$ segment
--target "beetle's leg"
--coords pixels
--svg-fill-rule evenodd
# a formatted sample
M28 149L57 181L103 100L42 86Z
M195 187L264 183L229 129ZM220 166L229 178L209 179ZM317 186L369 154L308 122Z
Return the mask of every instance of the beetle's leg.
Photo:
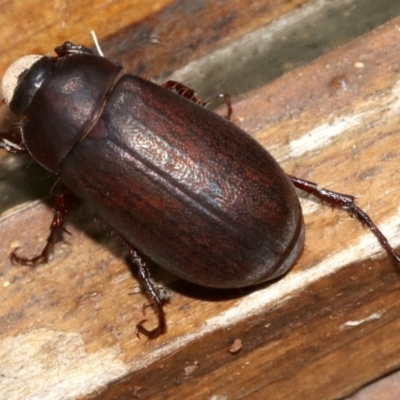
M288 175L295 187L308 193L313 195L323 201L336 207L339 207L350 214L351 217L355 216L362 223L368 226L369 228L376 237L386 251L396 264L400 265L400 256L389 243L387 239L384 235L365 212L355 204L355 198L352 196L328 190L323 188L319 188L318 185L312 182Z
M160 85L163 87L180 95L181 96L186 98L200 105L205 106L207 105L207 103L195 96L195 91L192 89L179 82L171 80L170 80Z
M223 98L227 108L227 113L224 117L228 120L230 120L233 110L232 106L231 99L230 95L225 93L221 93L217 95L217 97L218 99Z
M76 45L68 41L67 40L64 44L55 48L55 53L60 57L67 56L65 55L82 54L93 54L93 52L88 48L82 45Z
M202 106L207 106L207 103L201 99L195 96L195 91L192 89L177 81L170 80L161 85L161 86L182 96ZM215 97L219 99L223 98L227 107L227 115L224 117L229 120L232 114L232 110L231 99L228 94L220 94Z
M10 256L12 263L16 263L24 265L35 266L35 265L47 262L50 253L54 245L59 239L57 233L61 230L69 234L69 232L65 229L64 224L64 218L66 211L65 196L69 192L65 191L57 197L53 211L54 211L54 216L50 228L50 232L45 245L41 253L36 256L31 258L27 258L21 257L16 254L18 248L14 249Z
M131 245L125 241L125 243L128 248L130 257L137 269L138 275L139 280L141 284L146 290L149 296L153 302L158 319L158 326L150 331L143 327L143 324L148 320L143 320L137 324L136 328L136 332L137 336L141 333L151 339L157 338L160 334L165 333L166 329L166 325L165 314L163 308L163 302L159 294L150 279L150 275L149 270L145 262Z
M1 148L12 154L20 154L27 153L27 151L23 143L21 138L17 138L11 133L5 132L1 132L0 135L0 148Z

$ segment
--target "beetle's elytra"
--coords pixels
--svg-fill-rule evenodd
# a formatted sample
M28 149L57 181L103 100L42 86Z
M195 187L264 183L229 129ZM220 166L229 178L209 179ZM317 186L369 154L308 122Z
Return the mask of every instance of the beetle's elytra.
M88 204L120 233L139 272L139 277L155 303L160 325L150 332L138 323L137 331L154 338L166 330L162 301L149 279L149 272L140 254L144 255L177 276L200 285L221 288L233 288L252 285L277 277L287 271L301 254L304 241L304 227L301 209L294 185L355 215L370 227L395 262L399 264L400 258L368 216L354 204L353 197L317 188L315 184L287 175L269 153L251 137L231 122L217 115L186 95L182 84L166 83L163 87L133 75L119 75L122 67L113 61L93 54L89 49L66 42L56 49L57 57L24 58L9 68L3 80L3 94L12 111L21 117L19 136L16 140L9 133L1 136L0 147L14 153L27 152L46 169L59 176L65 185ZM62 228L64 207L62 195L57 201L49 244L55 229ZM47 259L47 246L39 256L29 259L12 254L13 260L23 263L37 263Z

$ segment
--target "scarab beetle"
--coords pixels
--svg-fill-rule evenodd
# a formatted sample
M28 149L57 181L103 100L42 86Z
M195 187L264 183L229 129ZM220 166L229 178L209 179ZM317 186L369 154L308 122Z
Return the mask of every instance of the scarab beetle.
M12 153L27 152L46 169L60 177L63 183L113 226L121 235L139 272L139 277L155 304L160 324L150 332L140 322L136 330L152 338L165 331L166 326L162 300L149 278L149 272L142 255L181 278L200 285L218 288L234 288L252 285L269 280L285 273L295 262L302 250L304 242L304 226L300 203L295 191L295 186L349 212L369 226L396 263L400 263L400 258L368 216L354 204L354 197L318 188L314 183L287 175L272 156L254 139L231 122L209 110L182 84L169 82L161 86L136 76L121 74L122 67L115 62L94 54L85 47L67 42L55 49L57 57L27 56L13 64L3 78L3 94L12 111L21 117L19 137L3 133L0 146ZM55 215L47 246L39 256L29 259L12 254L13 260L23 263L38 263L47 258L48 246L55 230L63 227L63 196L57 200Z

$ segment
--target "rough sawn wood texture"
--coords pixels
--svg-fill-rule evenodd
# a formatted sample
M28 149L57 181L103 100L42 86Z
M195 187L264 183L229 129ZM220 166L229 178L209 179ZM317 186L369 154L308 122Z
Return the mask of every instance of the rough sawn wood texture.
M4 155L0 160L0 236L2 244L0 259L0 397L10 399L166 399L255 399L342 398L400 368L400 276L368 230L347 215L301 195L306 225L306 247L297 265L281 280L256 288L225 292L195 287L155 269L155 277L168 286L174 296L166 309L169 332L156 340L137 339L134 325L143 318L143 305L147 302L126 262L126 254L118 237L83 204L70 211L65 241L58 244L49 263L34 269L12 265L7 254L17 245L25 255L35 254L47 236L53 198L48 196L53 181L27 158ZM258 140L277 158L288 173L317 182L322 186L357 196L359 206L365 209L398 249L400 245L399 156L400 126L400 18L392 17L385 24L349 41L340 37L317 58L298 68L295 59L282 66L283 76L234 98L234 121ZM95 29L105 53L125 65L128 71L161 80L184 69L225 49L228 57L235 58L234 44L266 27L308 17L328 1L165 1L138 1L57 3L44 7L40 1L2 3L0 75L14 59L29 53L52 53L53 48L66 40L91 46L89 30ZM380 398L389 398L397 386L380 381ZM242 348L235 353L231 348L235 339L241 339ZM366 400L372 391L365 390L356 398ZM337 1L336 8L345 7L352 1ZM151 324L155 317L146 309ZM7 125L6 115L1 124Z

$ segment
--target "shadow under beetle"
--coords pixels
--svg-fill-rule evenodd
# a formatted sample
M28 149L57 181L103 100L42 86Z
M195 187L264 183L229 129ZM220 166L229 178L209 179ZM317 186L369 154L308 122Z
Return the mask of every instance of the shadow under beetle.
M148 269L140 254L144 255L178 277L200 285L218 288L234 288L253 285L281 276L293 265L303 249L304 241L303 217L295 187L312 194L325 202L343 209L369 227L396 264L400 265L400 257L365 212L356 205L353 197L320 188L315 184L286 174L271 155L253 138L229 121L206 108L190 89L179 83L169 82L160 86L136 76L122 74L120 65L106 58L95 55L85 47L67 42L55 49L56 57L28 56L16 61L7 71L2 82L3 95L11 110L21 117L18 134L4 133L0 135L0 147L11 153L29 152L33 158L45 168L59 177L66 186L88 204L120 233L129 251L130 257L137 269L139 278L153 302L158 318L158 327L148 331L143 325L145 319L137 325L137 331L153 339L166 330L163 301L150 280ZM57 199L50 235L42 253L32 258L23 258L13 252L11 257L14 262L33 265L46 261L56 230L62 229L65 210L64 194Z

